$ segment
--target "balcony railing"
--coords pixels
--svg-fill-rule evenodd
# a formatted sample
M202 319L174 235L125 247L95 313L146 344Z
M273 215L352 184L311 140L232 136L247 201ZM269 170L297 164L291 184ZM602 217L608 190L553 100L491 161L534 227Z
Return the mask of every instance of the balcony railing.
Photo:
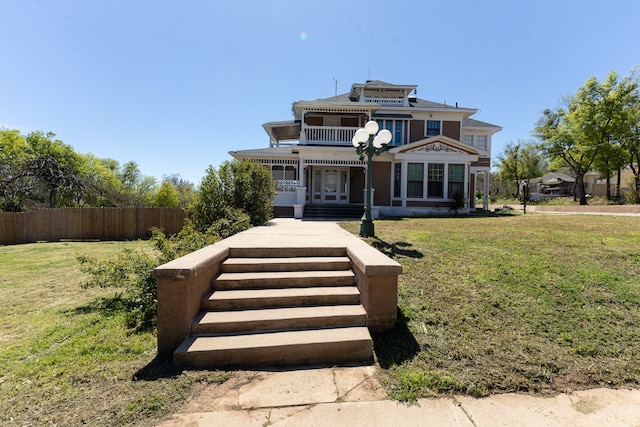
M351 145L351 141L358 127L341 127L319 126L307 126L304 130L304 139L306 144L316 144L339 145Z
M277 193L278 192L294 192L296 191L296 187L300 185L298 180L274 180Z
M365 97L364 102L380 104L381 105L389 105L404 106L408 106L407 98L393 98L371 97Z

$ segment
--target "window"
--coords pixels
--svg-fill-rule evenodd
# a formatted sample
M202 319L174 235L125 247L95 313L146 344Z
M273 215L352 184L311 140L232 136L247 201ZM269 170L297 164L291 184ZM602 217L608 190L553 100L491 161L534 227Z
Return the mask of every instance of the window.
M423 198L424 185L424 164L420 163L409 163L407 173L407 197L412 198Z
M403 132L404 126L402 120L388 120L378 119L377 122L380 129L386 129L390 131L392 135L392 141L388 144L394 146L397 145L402 145L404 140L403 137Z
M436 136L441 134L441 122L439 121L427 120L426 125L426 136Z
M464 174L465 166L462 164L450 164L448 172L448 198L453 199L462 198L464 195Z
M428 166L428 181L427 196L430 198L440 198L444 197L443 189L444 181L444 164L440 164L430 163Z
M402 165L401 163L398 163L394 164L394 170L393 193L393 197L400 198L401 196L401 181Z
M476 135L475 139L476 141L476 146L481 149L483 150L487 150L487 136L485 135Z
M473 135L463 135L462 138L462 142L469 145L473 145L473 141L474 141Z

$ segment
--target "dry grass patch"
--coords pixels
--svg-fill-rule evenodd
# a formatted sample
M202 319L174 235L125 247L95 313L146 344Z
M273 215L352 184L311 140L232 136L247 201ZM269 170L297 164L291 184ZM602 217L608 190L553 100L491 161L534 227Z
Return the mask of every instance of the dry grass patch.
M377 239L366 239L403 265L404 273L399 280L400 322L394 330L374 337L377 357L386 374L390 395L408 401L418 397L456 393L465 393L478 396L506 392L550 393L601 386L637 386L640 382L640 296L640 218L633 217L595 216L515 215L517 216L414 219L376 222ZM345 228L357 234L358 223L344 223Z

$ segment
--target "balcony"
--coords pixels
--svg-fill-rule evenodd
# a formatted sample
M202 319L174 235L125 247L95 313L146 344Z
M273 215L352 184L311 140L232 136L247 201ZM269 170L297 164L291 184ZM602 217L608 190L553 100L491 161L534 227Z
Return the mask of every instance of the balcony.
M364 102L377 104L381 105L400 106L409 106L408 98L395 98L373 97L364 97Z
M302 131L300 143L302 144L323 145L351 146L353 136L358 128L356 127L342 127L320 126L306 126Z

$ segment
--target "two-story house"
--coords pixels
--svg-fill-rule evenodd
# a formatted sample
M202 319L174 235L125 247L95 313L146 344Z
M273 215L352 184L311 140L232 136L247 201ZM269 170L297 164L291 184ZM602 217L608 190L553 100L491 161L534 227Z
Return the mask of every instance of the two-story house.
M369 120L377 121L381 129L386 128L392 133L393 138L381 155L373 158L372 173L373 213L395 217L427 215L452 211L470 212L476 209L475 192L477 174L485 172L483 209L488 209L488 190L492 135L503 128L473 119L478 110L419 99L415 95L417 86L391 84L380 81L368 81L363 84L353 84L349 93L323 99L292 103L293 120L264 123L263 127L269 136L269 148L229 152L235 159L249 159L263 164L271 169L276 185L275 216L303 217L305 204L364 204L366 159L360 160L352 144L353 134Z

